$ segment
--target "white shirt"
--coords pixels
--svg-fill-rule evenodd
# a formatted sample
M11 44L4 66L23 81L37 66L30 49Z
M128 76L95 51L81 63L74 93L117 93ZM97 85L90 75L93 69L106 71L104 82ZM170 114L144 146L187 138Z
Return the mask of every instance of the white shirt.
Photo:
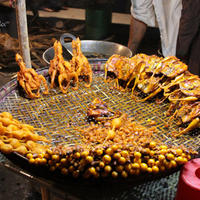
M160 31L161 39L162 52L164 56L169 56L174 55L175 57L176 51L176 46L179 27L179 23L181 15L182 4L182 0L131 0L132 4L131 9L131 13L133 17L143 22L149 26L154 27L158 27Z

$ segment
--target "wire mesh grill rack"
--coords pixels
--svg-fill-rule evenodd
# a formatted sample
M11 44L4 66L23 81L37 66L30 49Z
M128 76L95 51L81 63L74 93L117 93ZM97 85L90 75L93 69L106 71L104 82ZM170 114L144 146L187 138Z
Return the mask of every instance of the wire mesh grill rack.
M169 118L165 116L164 112L168 109L168 103L157 104L153 101L141 102L135 102L131 97L131 92L121 92L112 88L112 85L104 82L104 73L100 70L104 63L96 63L92 63L93 69L98 69L94 74L91 88L85 88L82 83L77 91L69 90L68 94L62 94L59 88L51 89L48 96L41 95L41 98L31 100L20 96L17 87L17 81L13 80L0 89L0 108L1 112L6 111L10 112L17 119L25 123L30 124L37 128L39 134L44 135L52 139L53 145L62 144L72 145L77 143L81 143L81 139L80 134L76 127L83 128L88 126L86 115L88 106L94 98L98 97L104 101L114 110L118 110L131 116L137 121L144 125L148 125L148 119L155 120L158 133L154 134L155 138L169 145L184 145L195 150L199 149L200 139L200 134L187 134L178 138L172 138L171 133L178 130L178 127L174 122L170 128L166 128L164 124L167 124ZM42 74L48 78L48 69L43 69L38 72Z

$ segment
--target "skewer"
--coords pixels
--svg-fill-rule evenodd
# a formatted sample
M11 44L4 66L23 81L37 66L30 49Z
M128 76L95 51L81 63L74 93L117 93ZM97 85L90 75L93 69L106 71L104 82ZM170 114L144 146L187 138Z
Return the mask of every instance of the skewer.
M16 14L17 25L18 33L18 37L20 49L20 52L27 67L30 68L31 68L31 64L30 51L29 44L28 33L27 22L26 7L25 0L15 0Z

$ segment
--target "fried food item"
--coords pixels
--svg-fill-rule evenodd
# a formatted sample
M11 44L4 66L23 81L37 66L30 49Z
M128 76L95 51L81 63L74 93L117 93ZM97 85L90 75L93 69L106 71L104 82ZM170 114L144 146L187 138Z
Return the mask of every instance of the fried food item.
M167 112L168 115L174 114L170 117L169 122L171 122L174 118L178 119L178 123L181 124L189 123L188 127L176 134L176 136L179 136L186 133L191 130L198 127L199 125L198 118L200 114L198 111L199 98L200 80L198 76L192 74L187 71L186 72L178 76L169 83L162 87L164 92L163 91L163 95L170 101L170 106Z
M161 91L160 87L159 89L159 84L162 79L163 79L163 75L160 74L161 69L160 60L163 58L160 58L154 55L152 56L145 56L138 54L131 59L133 59L134 58L138 60L138 63L141 63L142 67L141 67L139 72L137 76L138 76L137 80L136 80L133 88L132 89L132 94L134 97L134 90L136 86L145 94L148 96L143 99L139 100L135 98L136 101L141 101L139 102L145 101L153 97Z
M55 147L51 147L37 142L38 141L42 141L46 142L46 138L38 135L34 131L34 127L20 122L14 119L10 113L4 112L0 114L0 151L4 153L9 153L16 152L27 157L30 164L48 166L50 171L60 170L63 175L69 175L75 178L80 177L86 178L95 177L111 177L115 178L120 177L126 178L133 175L152 173L156 174L176 167L184 164L191 159L191 155L196 155L197 152L182 147L173 147L164 145L159 141L151 138L156 130L154 126L147 128L137 122L135 122L133 118L129 117L125 114L108 120L109 123L105 124L97 124L91 123L88 127L79 130L82 136L82 143L75 145L59 145ZM17 136L13 132L22 130L25 129L29 133L31 132L37 136L33 137L27 135L20 139L13 136ZM102 102L98 99L95 98L94 105L99 105L101 107ZM105 104L101 109L105 109Z
M174 56L169 56L161 60L162 65L161 72L163 74L168 77L173 78L185 72L188 68L188 66L182 62L177 58Z
M179 86L181 91L184 95L197 97L198 99L200 96L200 78L194 77L196 78L188 79L190 80L186 79L183 81L179 83Z
M124 56L119 56L121 55L114 54L109 58L104 67L105 67L105 82L109 81L109 77L114 77L115 81L115 87L120 90L120 86L119 81L123 81L125 84L124 83L124 88L127 89L131 83L135 81L138 77L137 76L140 72L143 65L137 61L139 60L134 58L136 57L131 58L131 59Z
M3 153L7 153L16 152L20 154L25 155L30 152L35 153L45 153L46 149L47 149L47 145L43 145L36 142L39 142L37 141L48 142L47 138L43 136L41 136L36 133L35 134L35 129L32 125L24 124L17 120L13 118L11 114L7 112L3 112L1 113L0 114L0 149ZM29 144L31 143L32 145Z
M106 146L110 146L114 144L120 144L125 147L125 146L129 144L134 146L137 142L137 145L134 147L137 148L137 146L141 146L145 143L148 143L153 133L157 131L155 127L149 128L147 128L134 121L134 118L131 118L126 115L128 114L123 114L119 117L116 117L112 119L108 120L110 122L104 125L99 125L91 124L90 127L86 128L82 131L81 131L83 136L82 141L83 139L84 144L92 143L93 144L97 143L99 144L103 144ZM115 132L115 133L114 137L110 137L110 132L111 130Z
M108 72L112 73L114 79L115 78L117 77L118 69L118 62L119 64L122 60L122 57L119 55L115 54L111 56L105 64L104 66L105 72L105 79L106 83L109 77L108 76Z
M199 101L197 102L182 102L182 104L179 110L177 111L176 116L177 117L181 118L182 122L185 123L192 121L193 119L200 116L200 103Z
M145 98L138 101L145 101L148 99L153 97L162 91L162 85L166 85L167 84L174 78L180 74L184 73L187 69L188 67L178 59L177 58L173 56L169 56L165 58L160 58L156 56L150 56L150 57L146 62L146 66L140 76L137 85L140 90L144 93L150 95Z
M152 134L156 131L155 127L147 128L134 121L134 119L130 118L126 115L122 115L121 117L115 118L109 121L109 125L96 124L92 123L89 127L80 130L82 137L82 145L76 146L76 150L71 146L61 147L57 147L48 153L49 161L48 159L49 166L51 171L60 170L63 175L70 175L75 178L80 177L86 178L111 177L116 178L121 177L126 178L130 176L135 175L151 173L155 174L172 169L187 162L191 158L191 154L197 154L194 151L186 149L183 147L175 147L167 146L158 141L152 140Z
M75 85L72 89L76 90L78 89L79 81L80 78L87 79L88 83L85 84L86 87L90 87L92 80L92 70L91 66L86 58L81 51L81 43L79 38L76 38L78 39L72 41L73 56L71 60L69 62L64 60L62 53L62 46L60 42L59 41L55 41L54 46L54 52L55 52L53 60L50 61L49 74L51 78L51 88L55 87L55 81L57 78L60 89L64 93L66 93L70 85L71 81L73 81L73 85Z
M196 128L199 128L200 126L200 122L199 118L200 114L200 102L198 101L181 101L175 104L173 109L175 110L174 114L170 117L170 121L175 118L176 119L178 119L178 123L181 125L182 124L188 124L188 126L177 133L173 136L177 137L187 133L188 132Z
M132 97L136 100L134 101L143 102L154 97L162 92L163 96L164 97L160 100L160 104L167 99L171 102L168 110L166 115L171 115L169 120L169 124L171 123L172 119L176 118L180 119L178 124L190 123L187 128L186 128L177 135L178 136L186 133L194 128L199 126L198 117L199 119L199 114L195 105L199 101L200 95L200 78L196 75L191 74L188 70L188 66L182 62L174 56L169 56L164 58L153 55L154 56L150 56L143 54L138 54L130 58L128 58L117 55L114 55L110 57L105 65L105 80L107 81L108 77L108 73L110 73L112 78L114 78L115 84L117 88L121 87L118 80L123 79L126 83L126 87L130 86L130 82L133 82L132 93ZM136 87L144 94L147 96L142 99L137 98L134 91ZM189 108L190 112L193 107L193 112L195 117L190 116L182 110ZM184 113L186 115L181 116Z
M53 88L55 87L55 80L58 79L58 83L60 88L63 93L66 93L70 85L72 79L74 85L77 84L73 89L77 89L78 87L78 76L76 72L73 69L70 63L70 62L64 60L62 53L62 46L60 42L59 41L55 41L54 46L54 56L53 60L50 61L49 74L51 78L51 83L50 87Z
M118 111L114 111L107 106L107 104L100 99L99 98L95 98L91 103L88 108L87 115L89 121L102 122L103 122L116 117L117 116L121 115L122 114Z
M20 68L20 70L17 74L17 80L19 84L24 90L30 99L31 98L39 98L40 96L40 89L42 82L45 88L45 89L43 92L43 94L48 94L48 88L46 80L43 75L38 75L34 69L32 68L26 68L25 64L23 61L22 57L18 54L16 54L16 60Z
M92 82L92 78L93 72L92 74L92 69L91 65L90 65L88 60L84 55L81 50L81 42L79 38L75 38L77 39L72 41L72 46L73 56L70 62L72 66L73 69L76 73L79 78L82 77L83 79L87 79L88 84L87 82L85 85L85 87L90 87Z
M51 80L51 82L50 87L53 88L55 87L55 81L56 77L58 74L58 65L59 61L57 55L59 54L57 46L58 46L58 41L55 41L54 44L54 58L51 60L50 61L49 73Z

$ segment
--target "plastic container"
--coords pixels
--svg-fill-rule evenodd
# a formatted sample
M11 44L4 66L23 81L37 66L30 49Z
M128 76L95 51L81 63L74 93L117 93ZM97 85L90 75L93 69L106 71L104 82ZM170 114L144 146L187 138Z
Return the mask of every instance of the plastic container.
M179 180L178 187L175 200L200 200L200 158L196 158L198 159L194 159L186 163L183 167L180 174Z
M110 35L112 16L112 9L110 4L106 4L103 6L104 5L98 6L89 6L86 10L86 38L89 39L96 40L100 40L105 38Z

